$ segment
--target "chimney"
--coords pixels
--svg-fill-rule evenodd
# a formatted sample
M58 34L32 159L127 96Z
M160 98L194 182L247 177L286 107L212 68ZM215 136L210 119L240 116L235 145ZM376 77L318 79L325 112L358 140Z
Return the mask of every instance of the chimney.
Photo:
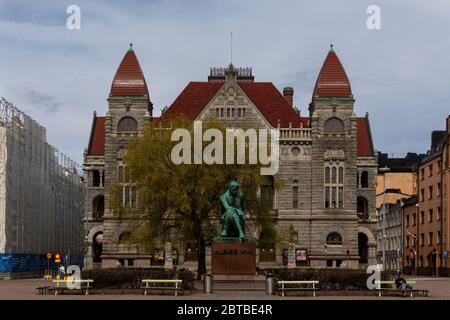
M294 91L292 87L285 87L283 90L283 95L286 100L291 107L293 107L293 99Z

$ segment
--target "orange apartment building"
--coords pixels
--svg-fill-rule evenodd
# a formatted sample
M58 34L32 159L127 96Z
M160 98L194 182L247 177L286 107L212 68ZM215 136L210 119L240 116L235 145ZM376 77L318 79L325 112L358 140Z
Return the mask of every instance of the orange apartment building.
M438 267L449 267L448 259L444 258L448 255L450 241L449 236L449 225L450 221L449 217L450 199L448 189L450 185L450 165L449 161L450 145L450 116L447 118L445 131L432 131L431 147L426 156L421 162L418 169L418 204L415 211L412 205L408 210L409 214L405 212L404 218L405 228L405 252L407 253L406 262L412 263L417 261L419 267L430 267L434 270ZM416 219L413 218L415 213Z

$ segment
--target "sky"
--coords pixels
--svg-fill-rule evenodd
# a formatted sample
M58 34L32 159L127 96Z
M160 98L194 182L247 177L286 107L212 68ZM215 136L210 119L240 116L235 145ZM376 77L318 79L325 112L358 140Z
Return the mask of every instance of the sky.
M206 81L210 67L224 67L230 63L230 32L233 32L233 65L243 67L252 67L255 81L272 81L281 92L286 85L294 88L294 103L306 117L313 88L321 66L332 43L350 79L357 116L364 116L368 111L375 148L392 156L400 157L409 152L423 153L429 150L431 130L445 130L445 120L450 110L450 0L423 1L419 0L317 0L313 1L281 0L189 0L131 1L0 0L0 94L46 127L48 141L77 162L82 163L83 152L88 143L94 110L99 116L107 112L107 99L113 77L131 41L145 75L156 117L164 106L171 104L189 81ZM80 29L68 29L65 22L71 14L65 11L71 4L80 7ZM366 26L371 14L366 11L371 4L380 7L380 29L371 30Z

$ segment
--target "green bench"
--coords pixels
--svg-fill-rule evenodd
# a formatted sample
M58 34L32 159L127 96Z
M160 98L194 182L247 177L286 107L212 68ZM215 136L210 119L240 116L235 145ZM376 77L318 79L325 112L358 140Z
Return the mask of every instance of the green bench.
M411 297L414 297L414 293L422 294L423 295L428 296L429 292L429 290L425 289L408 289L402 290L402 288L398 288L395 282L396 281L375 281L376 286L376 290L378 290L378 296L381 297L383 292L387 293L391 292L400 293L404 293L408 294L408 292ZM407 280L407 284L412 285L413 285L417 283L414 281Z
M285 296L286 291L312 291L314 298L316 295L316 290L319 290L318 286L319 282L320 281L313 281L315 280L309 281L292 281L279 280L277 286L278 284L278 290L281 291L281 296Z
M53 280L52 282L56 284L56 287L51 288L55 291L55 295L57 295L59 290L62 293L64 293L64 290L81 290L81 293L85 292L85 296L89 294L89 289L91 288L90 284L91 284L95 281L91 279L70 279L66 280ZM71 284L77 284L79 288L70 288L66 285L70 283ZM60 286L63 285L65 286Z
M147 295L147 291L152 290L160 290L164 295L164 291L168 290L173 291L176 297L179 291L183 292L182 291L182 280L176 279L145 279L143 280L142 281L142 285L141 289L144 291L144 295Z
M56 289L52 286L40 286L42 287L37 287L36 289L39 295L42 295L47 293L47 292Z

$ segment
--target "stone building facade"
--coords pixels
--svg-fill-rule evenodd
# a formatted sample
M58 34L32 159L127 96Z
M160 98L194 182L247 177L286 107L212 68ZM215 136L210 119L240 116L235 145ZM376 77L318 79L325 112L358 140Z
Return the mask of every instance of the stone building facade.
M347 75L333 48L331 47L318 76L307 116L301 116L293 104L293 88L284 88L283 94L270 82L256 82L250 68L237 68L230 64L228 68L212 68L207 82L190 82L160 118L164 119L184 115L194 120L207 120L211 117L233 127L276 128L280 133L280 167L278 173L269 178L263 192L272 197L274 219L282 231L293 227L295 234L295 248L306 253L306 261L299 261L298 265L316 267L343 267L358 268L376 262L376 227L375 192L377 173L377 157L372 142L368 115L358 118L353 110L355 101ZM94 116L89 145L84 154L85 159L87 228L86 244L89 249L87 253L87 267L144 266L158 263L159 252L139 255L121 244L131 231L127 229L126 222L119 220L108 211L108 200L107 187L119 180L122 174L121 161L129 138L141 132L146 121L160 121L152 115L152 106L144 76L134 51L130 48L121 63L113 81L108 101L109 107L105 117ZM282 265L284 253L274 248L270 254L258 252L259 266ZM189 243L177 248L177 263L189 266L189 261L196 255ZM132 187L123 183L123 205L132 207L135 197ZM275 189L274 185L282 186Z

